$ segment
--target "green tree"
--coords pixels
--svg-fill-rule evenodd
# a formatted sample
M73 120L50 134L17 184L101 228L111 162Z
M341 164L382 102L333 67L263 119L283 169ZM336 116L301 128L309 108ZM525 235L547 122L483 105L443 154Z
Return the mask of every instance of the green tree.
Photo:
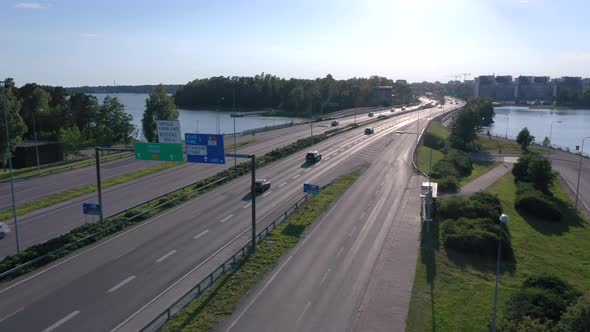
M516 140L519 145L520 145L522 150L524 151L528 151L528 147L534 142L535 138L533 135L531 135L527 127L524 127L519 133Z
M107 96L104 100L98 111L97 116L96 136L97 144L104 146L109 146L120 143L128 143L135 129L132 123L133 117L124 111L124 106L118 99Z
M69 105L74 124L79 128L86 139L89 139L91 134L91 128L95 126L96 118L99 106L97 98L93 96L80 93L75 93L70 96Z
M174 98L168 95L164 86L160 84L149 94L149 98L146 101L146 109L144 112L142 122L144 138L149 142L157 142L157 133L156 120L177 120L179 115L179 114L175 107Z
M533 183L536 189L540 190L548 194L550 185L552 184L556 177L552 169L551 163L545 158L534 158L529 162L528 167L528 177L529 181Z
M477 131L481 123L479 113L470 108L467 108L461 111L460 111L455 122L455 126L452 130L451 140L453 145L457 148L463 150L467 150L473 147L473 144L477 137Z
M2 110L2 114L0 117L0 161L5 169L8 165L7 143L10 147L11 153L15 151L16 145L20 143L27 131L27 127L24 121L20 115L21 108L21 104L14 95L12 85L7 85L9 86L4 88L6 93L6 102L8 114L8 123L10 138L10 142L7 142L6 138L4 110L4 93L0 94L0 109Z
M58 139L63 145L65 150L70 153L78 151L83 141L79 128L76 126L66 128L62 128L59 130Z
M590 304L587 300L581 299L574 304L568 307L564 313L561 317L556 329L554 330L557 332L584 331L590 331Z
M549 137L545 136L544 141L543 139L542 145L545 147L549 146L550 142L550 141Z

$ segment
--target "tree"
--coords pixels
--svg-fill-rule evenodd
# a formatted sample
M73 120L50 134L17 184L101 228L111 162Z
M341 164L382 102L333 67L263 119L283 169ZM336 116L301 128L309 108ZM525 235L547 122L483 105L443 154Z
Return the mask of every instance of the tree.
M9 144L11 153L15 151L16 145L20 143L27 131L27 127L24 121L20 115L21 108L21 104L17 99L13 93L13 87L9 85L10 86L4 88L6 93L6 100L8 115L8 123L10 138L10 142L7 142L6 138L4 110L4 93L0 94L0 108L1 112L0 121L0 161L5 169L8 165L7 144Z
M455 122L455 126L452 130L451 140L454 146L462 150L468 150L477 137L477 131L481 122L480 123L480 118L479 113L470 108L467 108L461 111L460 111Z
M160 84L149 94L149 98L146 101L146 109L144 112L142 121L144 138L149 142L157 142L157 135L156 120L177 120L179 115L178 111L176 110L173 98L167 94L166 90L162 84Z
M93 96L80 93L75 93L70 96L69 105L74 124L79 128L86 139L89 139L91 134L91 128L95 126L96 118L99 106L97 98Z
M535 138L535 137L531 135L527 127L524 127L519 133L516 140L519 145L520 145L522 150L524 151L528 151L528 147L534 142Z
M82 137L79 128L76 126L66 128L62 128L59 130L58 139L63 145L65 150L70 153L78 151L79 148L82 143Z
M550 142L550 141L549 137L545 136L544 141L543 139L542 145L545 147L549 146Z
M548 193L549 191L549 186L552 184L556 177L554 172L553 172L551 164L548 159L544 158L533 158L528 165L528 177L529 181L533 183L536 189Z
M114 98L107 96L104 100L98 111L97 118L96 139L98 145L109 146L120 143L128 143L131 136L136 128L132 124L133 117L124 111L124 105L119 102L118 98Z
M558 332L581 331L590 331L590 304L587 300L581 299L574 304L568 307L561 317L559 322L555 331Z

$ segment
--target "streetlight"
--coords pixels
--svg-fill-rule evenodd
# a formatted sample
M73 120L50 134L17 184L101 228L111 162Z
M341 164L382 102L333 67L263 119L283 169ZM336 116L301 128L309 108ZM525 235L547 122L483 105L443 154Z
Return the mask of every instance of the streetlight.
M550 130L549 143L547 147L547 158L549 159L550 150L552 135L552 127L554 123L562 123L562 121L560 120L556 121L552 121L550 125Z
M39 153L38 148L38 144L36 132L35 115L36 112L33 112L32 115L33 124L34 134L35 148L36 152L36 156L38 172L39 174L41 173L40 164ZM40 111L43 111L43 109L40 109Z
M496 332L496 319L498 290L501 255L502 237L502 225L506 224L510 220L507 214L502 213L499 219L501 224L500 229L498 249L497 257L496 278L495 290L494 299L493 317L492 324L492 332Z
M12 162L11 158L10 137L8 121L7 96L6 86L8 83L8 79L3 82L3 91L4 99L3 97L4 111L4 120L6 136L6 155L8 159L9 163L9 170L11 193L12 199L13 217L14 223L16 244L17 254L21 255L20 254L20 243L18 227L17 221L16 206L14 187L14 183Z
M233 115L234 113L233 122L233 134L234 154L234 167L238 166L237 165L237 153L236 134L236 119L235 114L236 116L235 109L235 81L232 85L232 96L233 102L232 100Z
M581 146L580 155L579 168L577 185L576 194L575 207L577 210L578 198L579 191L581 172L582 160L583 156L584 142L585 140L590 138L590 136L588 137L583 137Z
M217 126L217 134L221 134L220 131L220 125L219 110L220 104L224 99L224 97L222 97L218 100L217 107L217 120L216 118Z

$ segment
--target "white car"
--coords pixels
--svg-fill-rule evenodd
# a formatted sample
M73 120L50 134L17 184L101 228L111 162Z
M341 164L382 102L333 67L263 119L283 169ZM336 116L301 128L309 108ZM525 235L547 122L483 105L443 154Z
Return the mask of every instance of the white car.
M4 238L6 236L9 231L9 229L7 225L3 223L0 222L0 239Z

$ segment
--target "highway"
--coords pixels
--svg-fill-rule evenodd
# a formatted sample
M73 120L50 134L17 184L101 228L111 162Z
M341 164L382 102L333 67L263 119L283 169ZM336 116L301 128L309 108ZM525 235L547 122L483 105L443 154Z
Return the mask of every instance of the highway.
M578 175L580 164L580 159L579 155L557 150L551 150L550 160L554 169L559 172L560 175L568 188L573 195L573 199L575 200L575 195L578 182ZM578 206L581 210L585 210L588 215L590 215L590 160L587 158L582 158L580 182L579 189Z
M0 331L135 331L211 271L249 239L250 211L248 194L250 179L245 176L139 224L115 236L72 254L40 270L7 283L0 288ZM410 149L416 138L411 135L395 135L396 131L416 124L417 112L374 123L375 135L364 135L362 127L321 142L312 148L323 152L322 161L310 167L305 167L303 151L257 171L257 177L270 179L273 184L271 190L257 198L257 223L261 229L302 195L302 183L326 184L335 178L361 165L369 164L387 151L391 155L389 146L400 146L400 153ZM378 183L385 182L384 190L400 186L403 181L378 179ZM389 163L407 165L408 159L404 157ZM375 197L371 187L362 187L368 197ZM419 111L421 119L429 114L429 110ZM444 110L432 109L432 116Z
M103 190L103 212L107 217L136 205L216 174L224 168L216 165L202 165L187 163ZM97 202L96 194L92 193L23 215L18 218L21 249L49 240L85 223L97 221L96 217L83 215L81 206L83 202ZM95 182L95 167L82 169L24 181L16 183L17 188L28 188L17 192L19 197L23 195L39 197L44 190L55 192L65 189L70 189L77 183L81 185ZM310 124L263 132L252 136L238 136L237 141L255 139L255 143L238 149L239 153L262 155L276 148L286 145L311 134ZM115 176L130 172L135 168L148 167L156 163L148 161L138 161L128 159L109 163L102 167L102 173L109 177ZM10 232L4 239L0 240L0 258L16 252L14 232ZM313 123L313 133L318 134L334 128L330 125L331 121ZM354 116L339 119L340 127L355 122ZM357 121L368 120L367 113L358 112ZM10 195L2 197L2 205L10 205ZM225 168L233 166L233 160L228 159Z

